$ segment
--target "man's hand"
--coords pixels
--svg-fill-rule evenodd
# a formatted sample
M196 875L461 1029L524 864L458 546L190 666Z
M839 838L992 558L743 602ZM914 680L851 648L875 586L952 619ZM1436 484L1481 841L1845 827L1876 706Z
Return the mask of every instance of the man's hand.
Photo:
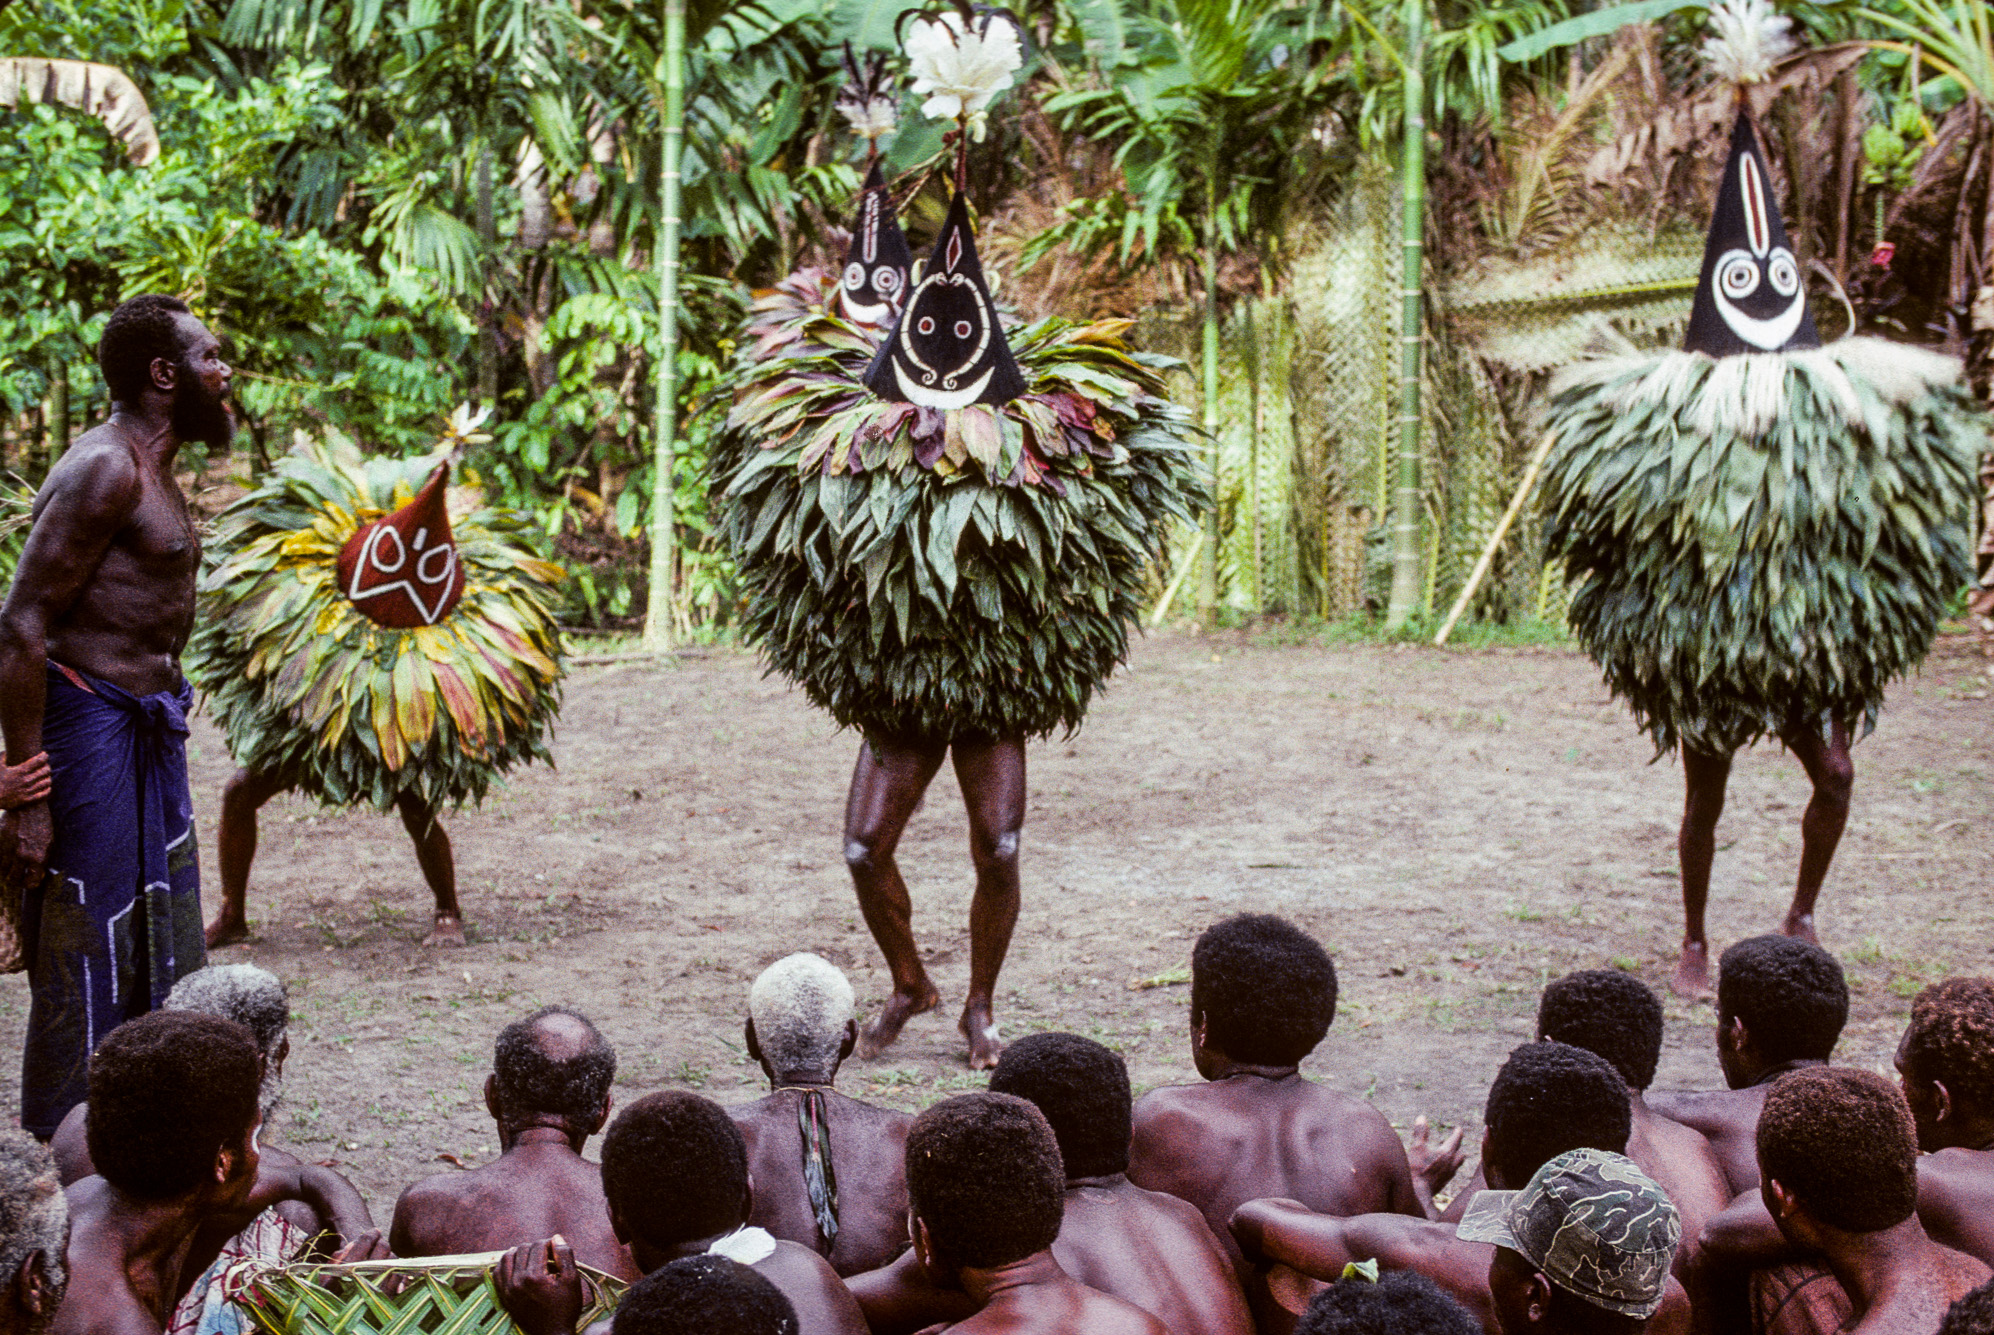
M1412 1173L1415 1194L1429 1219L1435 1218L1434 1197L1451 1181L1465 1159L1462 1151L1463 1131L1459 1126L1437 1148L1430 1145L1430 1126L1422 1114L1415 1119L1407 1149L1407 1157Z
M44 799L0 814L0 883L25 892L39 881L45 870L53 835L52 814Z
M583 1287L570 1245L558 1234L543 1242L529 1243L511 1250L500 1260L495 1273L495 1285L501 1306L525 1335L573 1335L584 1307Z
M44 803L52 791L52 773L46 752L35 755L18 766L10 766L0 763L0 810L9 810L37 803Z
M347 1242L332 1258L334 1265L391 1259L392 1255L379 1229L371 1228Z

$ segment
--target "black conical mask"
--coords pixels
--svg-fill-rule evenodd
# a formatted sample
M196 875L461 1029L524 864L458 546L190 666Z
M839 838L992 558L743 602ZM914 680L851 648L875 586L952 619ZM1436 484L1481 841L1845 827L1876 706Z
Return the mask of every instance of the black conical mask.
M909 296L892 331L867 370L864 383L880 398L938 409L960 408L975 403L998 405L1024 394L1025 383L1006 339L978 261L964 198L956 195L927 266Z
M1772 180L1748 118L1741 110L1734 125L1729 155L1717 198L1684 348L1717 356L1814 348L1821 342L1807 307L1805 286L1772 193Z
M911 250L896 217L878 164L875 160L865 182L840 283L840 298L848 318L860 323L883 324L897 311L905 293L912 266Z

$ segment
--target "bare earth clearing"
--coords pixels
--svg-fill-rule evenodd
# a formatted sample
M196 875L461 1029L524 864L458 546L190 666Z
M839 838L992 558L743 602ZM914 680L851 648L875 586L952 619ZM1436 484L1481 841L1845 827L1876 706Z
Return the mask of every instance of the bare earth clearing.
M1480 1103L1495 1065L1529 1034L1540 983L1572 968L1619 964L1660 986L1679 934L1673 847L1680 769L1648 763L1650 749L1577 652L1281 647L1240 635L1146 640L1075 738L1033 746L1023 914L999 1001L1006 1034L1070 1028L1121 1049L1139 1088L1193 1079L1185 1039L1188 946L1210 920L1246 908L1287 913L1332 946L1343 982L1340 1016L1307 1072L1374 1101L1403 1129L1419 1112L1478 1137ZM856 742L739 652L720 651L671 664L629 663L576 670L557 744L560 770L529 770L483 809L451 820L473 944L459 951L422 950L428 901L394 817L324 811L294 798L270 804L250 904L253 939L216 957L259 962L289 982L295 1010L287 1101L267 1135L352 1175L384 1224L398 1190L451 1156L482 1163L497 1150L480 1092L497 1028L545 1001L573 1002L596 1019L620 1051L619 1101L662 1086L692 1086L726 1103L758 1097L761 1081L739 1045L747 983L771 959L807 947L846 967L868 1012L888 989L838 855L842 804ZM1848 964L1857 997L1842 1059L1885 1070L1912 993L1947 972L1994 973L1986 669L1964 639L1947 639L1858 750L1855 811L1822 904L1823 939ZM883 1059L846 1068L847 1092L909 1108L979 1084L953 1026L966 976L969 873L959 795L945 766L900 853L945 1009L915 1021ZM1740 759L1721 836L1711 924L1717 947L1774 926L1790 892L1806 781L1785 753L1765 748ZM1660 1086L1715 1085L1709 1007L1672 1003ZM206 869L228 757L204 718L192 749ZM21 975L0 980L0 1043L19 1051L28 989Z

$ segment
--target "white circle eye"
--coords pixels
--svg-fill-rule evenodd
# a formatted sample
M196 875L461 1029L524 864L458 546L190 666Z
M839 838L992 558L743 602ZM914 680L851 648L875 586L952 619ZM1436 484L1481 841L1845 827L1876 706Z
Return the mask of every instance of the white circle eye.
M890 295L899 289L901 281L898 269L884 267L877 270L873 276L873 284L876 290L883 295Z
M1741 251L1732 251L1721 258L1716 269L1716 278L1719 289L1727 298L1735 300L1749 296L1758 289L1761 279L1760 267L1751 256Z
M935 330L935 323L932 317L923 316L917 323L917 332L923 335L932 335Z
M1797 265L1793 256L1783 248L1774 251L1767 267L1767 276L1774 290L1782 296L1793 296L1799 289L1800 283Z
M855 261L847 265L844 272L843 281L846 290L858 291L864 286L865 278L864 266Z
M966 320L958 320L954 326L954 331L957 338L965 340L971 336L973 326Z

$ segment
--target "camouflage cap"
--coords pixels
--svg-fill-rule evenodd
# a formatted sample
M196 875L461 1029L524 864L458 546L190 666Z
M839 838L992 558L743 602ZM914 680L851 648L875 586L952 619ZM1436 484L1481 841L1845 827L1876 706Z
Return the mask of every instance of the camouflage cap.
M1474 1196L1457 1230L1463 1240L1493 1243L1519 1252L1559 1287L1600 1308L1645 1319L1660 1307L1681 1232L1679 1214L1662 1189L1628 1158L1605 1150L1579 1149L1561 1154L1544 1165L1521 1191L1485 1191Z

